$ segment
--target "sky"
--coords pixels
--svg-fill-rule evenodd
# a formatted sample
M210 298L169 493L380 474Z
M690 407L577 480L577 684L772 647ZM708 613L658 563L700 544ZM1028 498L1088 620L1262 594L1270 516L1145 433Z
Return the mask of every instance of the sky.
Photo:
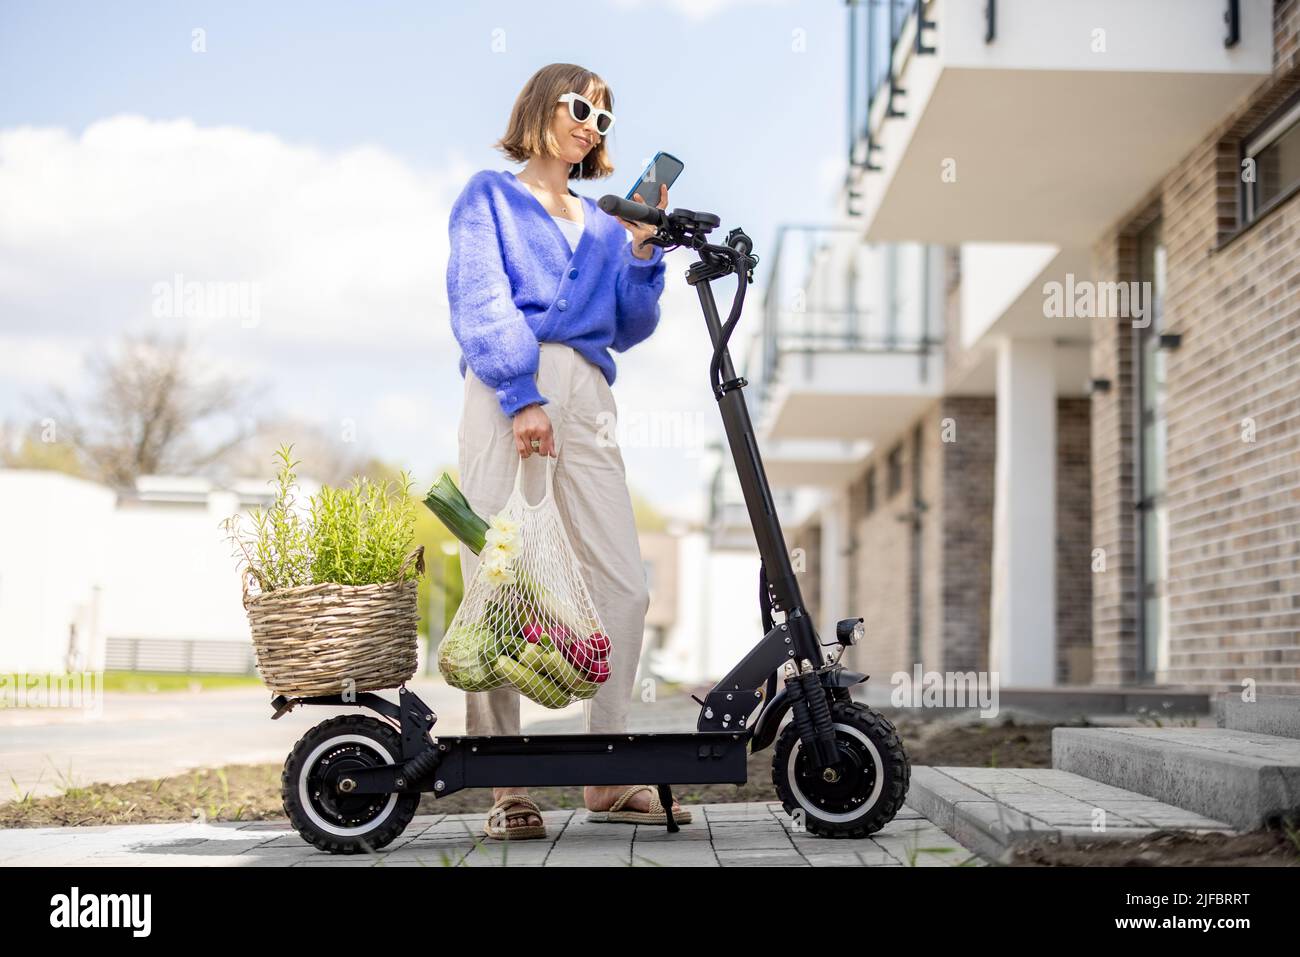
M844 168L846 8L837 0L605 0L601 2L157 2L85 3L0 0L0 420L31 421L30 398L58 385L77 394L87 356L107 350L125 332L184 330L200 347L205 367L263 384L262 409L311 421L430 483L455 460L463 387L445 293L448 209L477 169L521 169L492 147L526 78L550 62L577 62L603 76L615 95L612 178L571 184L582 195L624 194L656 150L670 151L686 163L668 204L717 213L719 241L734 225L746 228L760 257L770 256L779 223L837 220L836 187ZM709 342L696 293L683 279L692 257L680 249L668 254L661 323L652 338L616 358L620 438L630 486L665 513L702 520L720 422L708 385ZM187 315L164 290L197 280L241 297L215 315ZM748 330L761 324L762 261L732 350L739 367ZM735 280L714 284L724 314Z

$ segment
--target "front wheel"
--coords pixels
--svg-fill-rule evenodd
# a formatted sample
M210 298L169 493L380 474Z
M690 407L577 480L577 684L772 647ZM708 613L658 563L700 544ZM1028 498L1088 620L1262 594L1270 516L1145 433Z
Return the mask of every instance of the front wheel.
M836 743L840 757L839 764L824 772L816 770L793 723L788 723L781 732L773 758L772 780L785 810L810 833L825 837L863 838L879 830L893 818L905 800L910 778L910 765L901 740L891 722L864 704L834 700L830 704Z
M288 757L282 773L282 801L290 822L303 839L320 849L337 855L374 851L391 843L412 820L419 802L419 794L348 794L349 771L399 763L401 759L401 739L391 726L372 717L354 714L331 718L313 728L299 740Z

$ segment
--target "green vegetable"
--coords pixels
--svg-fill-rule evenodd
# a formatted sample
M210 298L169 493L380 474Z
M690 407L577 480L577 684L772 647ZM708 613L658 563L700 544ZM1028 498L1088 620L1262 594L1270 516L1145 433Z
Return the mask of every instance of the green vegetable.
M505 655L518 660L528 644L520 634L509 634L500 637L495 647L498 655Z
M572 696L549 679L506 656L501 656L497 661L497 670L515 687L529 698L546 707L556 709L566 707L570 702Z
M469 547L477 556L483 549L489 524L474 512L461 491L448 474L444 472L430 490L424 503L459 540ZM528 606L545 617L561 623L574 635L585 635L597 629L595 623L575 620L568 613L569 609L558 604L547 591L521 570L518 575L516 586Z
M496 637L489 628L482 624L460 627L444 636L439 646L439 669L450 686L466 691L486 691L501 685L503 677L496 668Z
M488 523L475 513L461 491L448 474L444 472L430 490L425 500L425 504L459 540L465 544L477 555L484 548Z
M563 688L581 697L585 697L599 688L599 684L585 680L579 670L569 663L558 650L552 650L542 655L543 668L552 679Z
M520 664L533 671L544 674L545 666L546 651L537 644L525 642L523 647L516 657Z

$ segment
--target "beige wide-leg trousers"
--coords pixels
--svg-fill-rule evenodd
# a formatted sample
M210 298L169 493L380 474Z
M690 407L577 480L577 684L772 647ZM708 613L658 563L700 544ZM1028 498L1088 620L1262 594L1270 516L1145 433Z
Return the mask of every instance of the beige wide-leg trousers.
M541 344L537 388L549 401L541 407L552 421L558 458L550 459L556 503L596 610L611 641L610 676L593 697L582 702L587 733L624 732L641 649L649 598L624 465L614 432L617 411L612 392L601 371L569 346L545 341ZM504 506L512 491L520 459L515 446L512 420L501 411L495 391L466 369L464 403L459 433L460 486L474 512L486 519ZM520 733L519 692L505 686L488 692L466 692L468 735L512 735ZM547 458L533 452L524 462L523 488L528 502L536 504L545 493ZM463 580L467 587L477 569L478 557L462 543L460 553Z

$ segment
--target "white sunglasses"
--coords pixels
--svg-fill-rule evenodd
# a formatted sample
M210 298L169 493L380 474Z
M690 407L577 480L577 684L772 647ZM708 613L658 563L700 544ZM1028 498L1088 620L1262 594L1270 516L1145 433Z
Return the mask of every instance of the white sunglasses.
M560 96L557 102L567 103L570 115L577 123L584 123L594 112L596 129L602 137L608 132L614 121L614 115L608 111L597 108L586 98L574 92L569 92Z

